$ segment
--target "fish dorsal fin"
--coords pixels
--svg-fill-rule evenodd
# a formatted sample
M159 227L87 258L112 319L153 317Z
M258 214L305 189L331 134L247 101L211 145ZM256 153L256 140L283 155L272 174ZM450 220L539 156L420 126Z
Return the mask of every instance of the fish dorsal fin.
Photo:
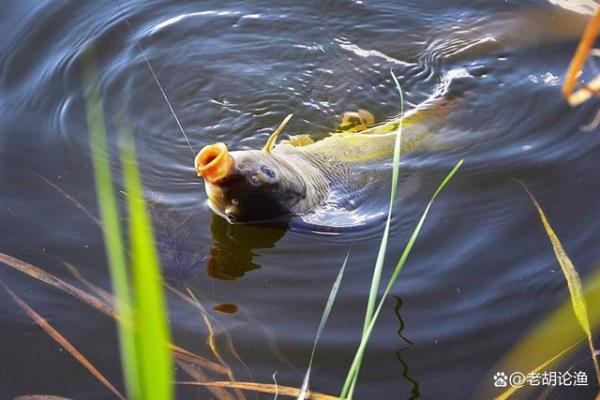
M280 124L276 130L272 133L265 144L262 149L263 152L269 153L271 152L279 135L283 130L291 118L292 118L293 114L288 114Z

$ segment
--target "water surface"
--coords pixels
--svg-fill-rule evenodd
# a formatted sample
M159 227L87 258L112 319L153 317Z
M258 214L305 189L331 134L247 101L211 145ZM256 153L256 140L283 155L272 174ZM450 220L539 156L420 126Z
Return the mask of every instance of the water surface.
M224 355L239 379L270 383L274 372L280 384L299 387L328 292L347 251L353 249L345 277L315 359L312 388L325 393L338 394L357 344L382 226L386 196L357 213L356 229L308 229L229 225L208 208L202 184L193 171L193 156L149 70L144 57L150 61L195 149L222 140L232 149L259 148L286 114L296 115L285 131L323 136L333 128L344 111L366 108L380 121L399 115L399 100L389 70L399 75L410 108L442 88L462 103L439 134L449 144L435 151L416 152L403 159L399 198L394 207L387 271L399 255L436 185L457 161L464 157L465 165L432 210L414 250L382 314L369 347L356 394L357 399L449 398L458 400L472 396L498 360L546 313L568 298L567 287L531 203L516 179L525 182L538 198L584 279L598 262L600 172L597 161L600 136L579 129L595 117L598 105L595 101L572 111L560 98L560 82L578 40L574 37L547 41L529 38L525 46L496 44L506 26L535 11L561 10L545 1L338 1L177 1L87 1L8 1L0 3L0 222L0 249L78 285L62 262L73 263L86 278L106 289L110 287L100 230L93 220L42 179L50 181L97 216L80 71L81 55L95 48L116 177L118 179L116 118L125 114L134 132L147 198L151 203L166 278L180 288L189 287L209 310L222 303L237 305L236 313L209 312L221 328L217 340L224 347L228 331L245 366L227 351ZM3 399L30 393L46 393L81 399L105 399L111 395L19 310L8 296L0 294L0 391ZM87 355L113 381L122 386L114 322L70 297L3 266L0 277ZM177 344L209 357L206 327L195 309L170 296L171 326ZM178 387L178 399L208 399L212 395L203 389ZM570 392L572 398L590 398L587 391Z

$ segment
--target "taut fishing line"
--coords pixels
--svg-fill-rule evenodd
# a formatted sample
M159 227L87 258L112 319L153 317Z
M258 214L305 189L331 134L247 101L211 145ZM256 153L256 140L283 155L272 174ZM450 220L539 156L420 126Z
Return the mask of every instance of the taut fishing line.
M172 105L151 64L145 53L145 50L142 45L141 42L134 37L134 41L140 52L153 77L161 93L169 108L169 109L186 141L186 142L192 153L195 157L196 152L195 152L179 118L177 116ZM133 35L133 29L129 21L119 0L114 0L124 18L127 25L132 35Z

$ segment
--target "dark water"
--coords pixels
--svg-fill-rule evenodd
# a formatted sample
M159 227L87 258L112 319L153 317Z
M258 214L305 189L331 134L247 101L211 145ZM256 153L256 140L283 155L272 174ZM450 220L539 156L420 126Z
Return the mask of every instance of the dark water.
M598 262L600 173L598 159L600 135L579 130L596 115L595 101L571 111L560 98L560 82L578 39L572 38L546 40L524 28L518 17L560 9L544 1L369 1L122 1L122 10L115 1L1 1L0 8L0 249L78 285L62 261L74 264L87 279L105 288L110 288L100 231L93 221L41 178L49 180L97 215L80 74L81 54L95 47L111 144L116 147L115 117L124 114L133 126L147 197L151 204L166 277L180 288L190 287L208 309L223 302L237 306L236 314L210 312L219 327L218 341L238 380L271 383L275 371L279 384L300 387L321 313L334 278L349 247L353 251L333 312L317 350L311 387L324 393L338 394L357 344L382 225L380 217L354 230L315 232L229 225L209 210L201 181L194 175L192 155L145 63L144 54L154 68L196 151L206 144L222 140L232 148L259 148L286 113L296 114L286 131L326 135L344 111L367 108L380 120L398 115L399 100L388 70L394 68L413 107L442 86L461 99L461 106L438 135L452 139L444 150L418 152L405 158L391 234L388 269L399 255L425 205L441 178L462 157L466 164L432 210L414 250L385 307L369 347L355 397L361 399L405 399L418 392L423 399L472 397L481 383L493 393L489 375L495 364L543 315L568 298L565 282L531 203L515 179L524 181L539 199L584 280ZM111 394L22 313L7 295L0 295L0 398L41 392L81 399L109 399ZM111 380L122 386L114 322L72 298L2 265L0 278L70 339ZM193 308L172 296L170 303L172 331L177 344L210 358L206 326ZM209 399L212 395L203 389L179 387L178 399ZM227 331L245 366L225 349ZM567 398L590 398L591 391L570 391ZM364 212L381 213L386 199Z

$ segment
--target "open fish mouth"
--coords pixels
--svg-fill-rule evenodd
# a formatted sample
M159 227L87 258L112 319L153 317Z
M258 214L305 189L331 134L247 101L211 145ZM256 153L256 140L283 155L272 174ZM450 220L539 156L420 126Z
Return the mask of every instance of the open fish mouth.
M229 153L227 146L223 143L216 143L205 146L196 156L194 162L195 169L198 175L204 178L208 182L215 183L227 176L231 173L234 167L233 159Z

